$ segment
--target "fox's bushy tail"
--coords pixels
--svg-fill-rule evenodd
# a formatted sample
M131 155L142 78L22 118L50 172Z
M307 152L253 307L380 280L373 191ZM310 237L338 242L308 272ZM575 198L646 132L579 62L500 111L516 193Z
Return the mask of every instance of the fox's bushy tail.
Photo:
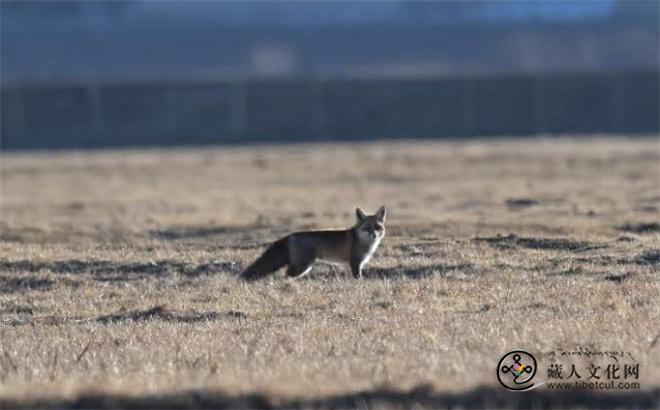
M288 237L284 237L274 242L251 264L240 274L240 278L248 281L252 281L260 279L288 264L289 264L289 260Z

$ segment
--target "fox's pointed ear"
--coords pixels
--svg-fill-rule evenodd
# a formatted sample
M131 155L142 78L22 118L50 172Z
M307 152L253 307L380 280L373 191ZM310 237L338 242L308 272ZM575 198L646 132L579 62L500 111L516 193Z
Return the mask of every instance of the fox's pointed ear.
M356 209L356 215L358 222L359 222L365 219L366 217L365 213L358 207Z
M376 214L376 218L381 222L384 222L386 218L387 214L387 210L386 210L385 206L381 206L378 210Z

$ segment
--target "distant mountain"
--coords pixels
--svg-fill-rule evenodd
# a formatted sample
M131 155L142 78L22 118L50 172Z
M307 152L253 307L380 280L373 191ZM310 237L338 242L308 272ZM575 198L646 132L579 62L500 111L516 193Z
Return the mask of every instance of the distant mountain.
M658 70L660 2L627 0L472 2L418 2L414 1L346 2L104 1L5 1L0 2L2 83L57 81L191 79L256 76L432 76L472 74L479 75L518 72Z
M18 0L4 0L1 4L6 21L19 20L23 23L41 23L55 19L62 22L75 23L82 19L138 21L149 24L157 23L202 24L226 26L257 27L269 26L288 27L317 27L321 25L335 25L339 26L366 25L443 26L473 24L507 24L513 22L563 22L590 21L608 18L620 8L626 15L636 15L636 9L648 7L651 1L584 0L560 1L551 0L494 2L489 0L475 1L412 1L408 0L388 1L327 1L321 2L295 1L197 1L173 0L169 1L121 0L92 2L88 1Z

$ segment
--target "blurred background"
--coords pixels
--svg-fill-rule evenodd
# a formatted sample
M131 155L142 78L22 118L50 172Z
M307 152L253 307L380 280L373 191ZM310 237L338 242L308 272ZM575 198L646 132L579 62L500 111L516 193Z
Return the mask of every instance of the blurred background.
M655 0L459 1L240 1L1 1L1 148L6 149L44 149L311 141L581 134L646 135L659 133L660 2Z

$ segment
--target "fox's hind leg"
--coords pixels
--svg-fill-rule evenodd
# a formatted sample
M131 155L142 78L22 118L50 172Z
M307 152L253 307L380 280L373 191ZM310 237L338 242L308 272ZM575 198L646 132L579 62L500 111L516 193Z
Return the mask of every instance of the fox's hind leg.
M287 275L292 278L299 278L305 275L311 271L312 266L312 262L308 265L303 267L294 266L290 266L287 270Z
M314 262L316 257L312 251L308 255L297 255L298 257L291 261L288 267L287 272L287 276L294 278L302 277L310 271Z

